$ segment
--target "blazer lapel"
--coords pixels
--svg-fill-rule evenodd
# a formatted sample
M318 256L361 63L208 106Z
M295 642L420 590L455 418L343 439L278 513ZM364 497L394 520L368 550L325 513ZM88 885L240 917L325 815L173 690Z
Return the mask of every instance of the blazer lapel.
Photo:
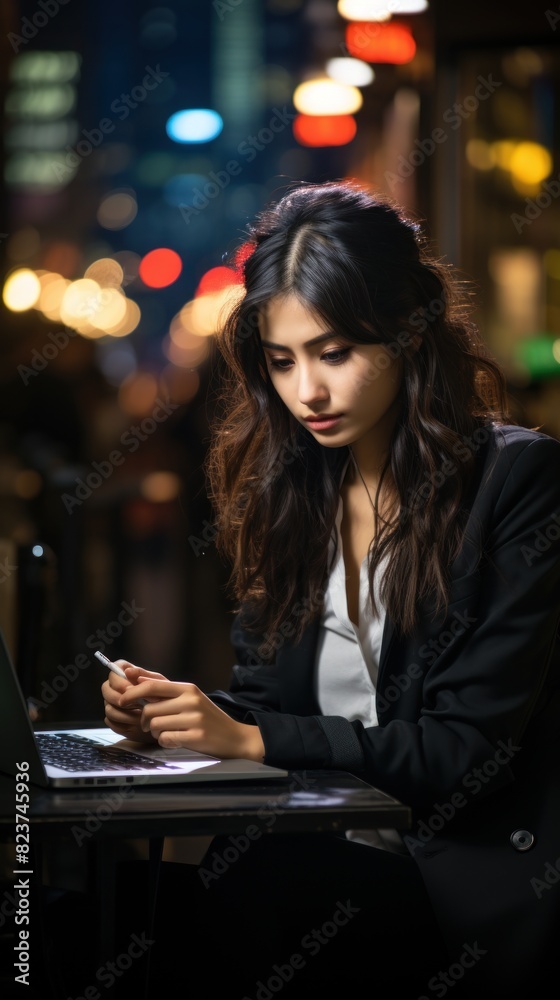
M378 670L377 689L379 689L382 674L386 668L395 639L395 629L392 620L386 614L384 625Z
M320 709L316 699L314 681L314 667L320 622L317 617L305 630L299 644L294 647L289 641L279 649L277 655L277 667L280 680L280 711L298 715L320 714Z

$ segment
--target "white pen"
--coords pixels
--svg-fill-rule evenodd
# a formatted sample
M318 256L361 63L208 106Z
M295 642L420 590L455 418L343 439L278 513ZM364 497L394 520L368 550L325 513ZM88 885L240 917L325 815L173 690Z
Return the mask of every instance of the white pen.
M99 661L101 663L119 676L127 680L126 675L120 666L110 660L100 651L95 651L94 654ZM144 705L150 704L144 698L137 699L137 704Z

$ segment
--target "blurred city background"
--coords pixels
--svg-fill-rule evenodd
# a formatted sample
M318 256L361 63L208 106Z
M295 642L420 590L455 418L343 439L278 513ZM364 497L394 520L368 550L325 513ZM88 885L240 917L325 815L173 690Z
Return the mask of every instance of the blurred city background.
M292 182L352 177L395 199L422 221L439 257L456 265L472 287L475 315L485 340L506 371L512 415L518 422L560 437L560 7L525 4L407 0L166 0L161 7L146 1L2 0L0 33L3 124L0 236L2 303L0 414L0 621L24 686L41 722L100 719L102 671L93 656L94 647L210 689L227 684L232 663L229 570L217 557L202 469L217 377L215 342L221 309L236 290L231 258L254 214Z

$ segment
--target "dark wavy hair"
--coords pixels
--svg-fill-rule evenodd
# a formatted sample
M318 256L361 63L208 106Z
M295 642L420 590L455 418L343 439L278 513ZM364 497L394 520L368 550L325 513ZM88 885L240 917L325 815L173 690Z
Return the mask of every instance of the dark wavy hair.
M340 473L349 454L349 446L325 448L291 414L272 386L258 332L264 306L274 297L291 294L349 341L361 344L384 343L392 356L404 359L401 407L375 501L389 471L396 500L371 545L369 565L370 591L374 610L373 573L381 560L388 557L379 592L387 613L401 633L411 632L418 619L420 601L431 596L438 611L448 603L448 570L461 545L467 491L472 480L477 447L492 423L508 424L506 380L498 363L491 358L470 318L472 294L464 292L468 285L433 253L419 225L397 205L351 180L297 184L259 213L233 258L244 279L244 294L226 318L215 342L222 366L205 465L209 495L215 514L216 545L232 568L228 586L247 630L262 634L288 636L297 643L307 625L321 613L328 572L328 543L333 534L339 499ZM420 333L422 345L416 350L411 339Z

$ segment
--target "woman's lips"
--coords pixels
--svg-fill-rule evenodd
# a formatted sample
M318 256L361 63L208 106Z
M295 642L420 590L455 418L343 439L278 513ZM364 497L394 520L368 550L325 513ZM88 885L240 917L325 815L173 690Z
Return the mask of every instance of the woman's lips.
M337 424L343 416L340 414L338 415L326 415L316 418L305 418L307 425L312 429L316 431L320 431L329 429Z

